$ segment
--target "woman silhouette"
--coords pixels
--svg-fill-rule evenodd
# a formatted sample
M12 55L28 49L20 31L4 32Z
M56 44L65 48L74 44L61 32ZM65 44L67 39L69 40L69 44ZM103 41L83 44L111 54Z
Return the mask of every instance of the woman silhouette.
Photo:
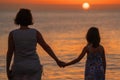
M32 15L30 10L28 9L20 9L20 10L17 14L15 20L15 24L19 25L21 27L18 29L16 29L12 31L9 33L8 42L8 47L6 63L7 61L6 65L8 66L6 68L7 72L7 76L9 80L11 79L14 80L41 80L42 69L42 65L40 63L39 58L36 51L36 47L37 43L54 59L60 67L61 64L64 64L64 62L61 62L55 55L53 51L45 41L42 36L40 32L38 30L31 28L28 27L28 26L33 24L32 19ZM14 57L13 59L13 63L11 69L10 68L12 57Z

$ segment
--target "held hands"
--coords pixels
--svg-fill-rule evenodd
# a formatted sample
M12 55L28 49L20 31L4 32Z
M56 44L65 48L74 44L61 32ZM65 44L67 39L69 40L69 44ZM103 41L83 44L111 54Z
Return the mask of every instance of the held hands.
M58 60L57 63L59 67L63 67L63 69L66 65L67 67L67 63L66 63L62 61Z

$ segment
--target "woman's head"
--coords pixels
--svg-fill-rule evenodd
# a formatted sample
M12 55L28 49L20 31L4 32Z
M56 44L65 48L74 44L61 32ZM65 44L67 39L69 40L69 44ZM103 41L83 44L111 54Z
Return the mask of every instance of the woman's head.
M15 24L19 25L24 26L32 25L33 24L32 20L33 20L31 12L29 9L20 9L16 16L15 21L14 19L15 23Z
M93 47L98 47L100 42L100 36L98 28L94 27L91 27L88 31L86 35L86 39L88 43L92 44Z

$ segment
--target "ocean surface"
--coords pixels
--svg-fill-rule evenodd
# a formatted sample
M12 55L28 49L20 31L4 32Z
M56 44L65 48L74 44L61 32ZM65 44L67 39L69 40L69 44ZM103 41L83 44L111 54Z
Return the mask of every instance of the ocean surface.
M101 37L101 44L104 46L105 50L107 63L107 67L106 80L119 80L120 78L120 10L93 10L85 11L79 10L81 11L75 10L68 11L66 10L62 11L50 10L48 11L32 10L34 25L29 27L38 29L42 34L45 40L51 47L54 51L56 55L59 59L63 61L68 62L76 58L80 54L82 49L86 44L87 43L85 37L87 31L90 27L95 26L99 28ZM47 53L38 45L37 48L38 55L40 56L40 59L43 66L44 67L43 72L42 80L84 80L84 72L86 56L78 63L75 64L64 68L59 68L55 62L51 57L49 57ZM6 60L7 40L8 35L10 31L14 29L19 28L19 26L15 25L14 24L14 19L17 12L17 10L13 11L14 10L10 11L11 10L7 11L1 11L0 14L0 80L7 80L6 76L6 72L5 68L6 64L5 65Z

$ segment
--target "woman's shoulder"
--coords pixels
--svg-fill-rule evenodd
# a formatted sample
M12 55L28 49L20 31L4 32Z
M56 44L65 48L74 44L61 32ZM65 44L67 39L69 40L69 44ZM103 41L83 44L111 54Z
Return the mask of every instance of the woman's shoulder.
M30 28L28 29L33 30L37 31L38 30L34 28Z
M37 32L40 32L38 30L34 28L31 28L29 29Z
M19 32L23 31L27 31L29 30L32 31L39 32L37 29L33 28L28 28L30 29L26 30L15 29L10 31L10 35L11 34L21 31Z
M18 31L18 29L13 29L15 30L11 30L10 33L10 34L14 34L13 33Z
M31 30L32 30L38 35L36 36L41 36L42 35L40 31L34 28L31 28Z

